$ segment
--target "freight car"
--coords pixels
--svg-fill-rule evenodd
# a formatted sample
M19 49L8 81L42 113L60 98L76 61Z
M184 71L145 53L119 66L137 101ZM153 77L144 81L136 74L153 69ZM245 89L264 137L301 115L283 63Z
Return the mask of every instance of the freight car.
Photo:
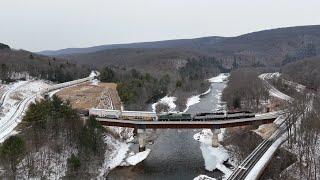
M122 111L121 115L121 119L132 120L136 119L147 120L156 120L157 118L157 116L155 112L145 111Z
M119 119L121 116L121 111L117 110L100 109L92 108L89 111L89 115L98 117L102 118Z
M195 121L199 121L216 120L233 119L250 118L256 117L255 116L255 114L251 112L247 111L235 111L231 112L225 112L227 113L222 112L201 114L196 114L196 115L193 120Z
M157 116L155 112L141 111L125 111L115 110L101 109L91 108L89 111L89 115L90 115L103 118L117 119L132 120L140 119L141 120L156 120L157 118Z

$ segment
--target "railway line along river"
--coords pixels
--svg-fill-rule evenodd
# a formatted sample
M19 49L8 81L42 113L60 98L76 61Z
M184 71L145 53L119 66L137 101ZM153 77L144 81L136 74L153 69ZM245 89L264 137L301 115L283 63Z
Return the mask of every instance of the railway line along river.
M110 172L107 178L112 180L127 179L139 180L144 179L174 180L181 179L185 180L192 179L202 174L219 179L224 174L217 170L212 172L210 172L205 170L205 164L200 147L200 143L193 138L194 134L199 133L201 129L190 130L164 129L154 131L156 137L153 144L148 144L147 148L151 149L151 152L145 160L135 166L123 167L117 167ZM226 86L226 82L213 81L211 85L211 91L201 97L200 102L189 107L186 113L209 112L219 109L221 92ZM132 149L137 149L137 145L131 146Z

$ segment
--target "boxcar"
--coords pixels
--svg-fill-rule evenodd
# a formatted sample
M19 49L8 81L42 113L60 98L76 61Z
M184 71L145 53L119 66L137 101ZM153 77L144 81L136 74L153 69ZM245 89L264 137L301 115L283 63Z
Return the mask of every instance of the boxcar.
M121 118L123 119L132 120L136 119L149 120L156 120L157 118L157 116L155 112L147 111L122 111Z
M121 111L117 110L100 109L95 108L91 108L90 110L89 108L89 115L103 118L118 119L121 117Z

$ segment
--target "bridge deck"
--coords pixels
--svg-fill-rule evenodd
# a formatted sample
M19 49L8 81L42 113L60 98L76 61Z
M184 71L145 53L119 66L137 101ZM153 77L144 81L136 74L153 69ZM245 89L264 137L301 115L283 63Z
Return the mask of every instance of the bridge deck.
M154 129L198 129L207 128L214 129L230 127L242 126L247 125L258 125L272 123L279 115L275 113L268 114L264 114L257 116L253 118L237 119L222 120L202 121L156 121L122 120L116 119L96 118L102 125L124 127Z

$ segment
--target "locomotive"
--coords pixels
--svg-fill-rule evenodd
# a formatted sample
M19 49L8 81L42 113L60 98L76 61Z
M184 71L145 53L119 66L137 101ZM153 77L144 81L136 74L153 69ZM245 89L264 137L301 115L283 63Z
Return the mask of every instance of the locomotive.
M191 114L181 113L163 113L165 114L161 114L158 116L158 120L161 121L191 121L193 119Z

